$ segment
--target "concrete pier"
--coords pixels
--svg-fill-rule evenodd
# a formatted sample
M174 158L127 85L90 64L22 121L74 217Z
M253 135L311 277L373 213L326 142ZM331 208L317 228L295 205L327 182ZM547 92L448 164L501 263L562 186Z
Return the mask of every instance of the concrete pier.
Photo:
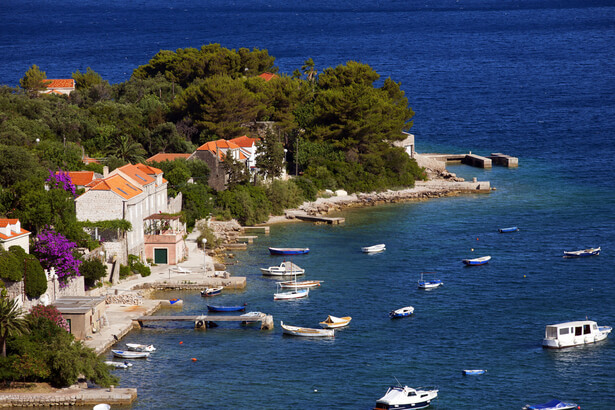
M462 161L463 164L469 165L481 168L492 168L492 160L486 157L480 156L475 154L469 153L464 158Z
M477 155L470 152L467 154L421 154L427 157L449 164L459 163L476 167L491 169L493 165L500 165L510 167L518 167L518 158L499 153L493 153L488 157Z
M243 229L244 233L260 233L269 234L270 232L270 227L268 226L244 226Z
M492 160L493 164L498 165L505 166L510 168L514 167L518 167L518 158L503 154L499 153L490 153L492 154L488 157Z
M273 316L260 312L260 314L247 316L239 315L220 315L222 314L212 315L184 316L143 316L131 319L135 321L142 327L144 322L167 322L174 321L193 322L195 330L205 330L210 322L240 322L246 324L256 322L261 322L261 329L266 330L273 329Z
M333 225L340 224L345 222L345 218L341 217L329 217L317 215L312 215L305 212L299 211L286 211L286 217L290 219L297 219L310 222L331 224Z
M40 393L20 392L0 393L0 408L19 407L40 407L75 406L93 406L97 404L104 403L112 405L130 405L137 397L137 389L133 388L80 388L72 387L70 388L58 389L52 392Z

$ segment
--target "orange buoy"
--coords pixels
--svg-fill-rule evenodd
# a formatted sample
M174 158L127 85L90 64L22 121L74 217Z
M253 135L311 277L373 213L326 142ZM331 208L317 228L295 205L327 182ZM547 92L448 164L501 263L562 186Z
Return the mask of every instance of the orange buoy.
M183 344L183 341L180 341L179 343L180 345Z
M192 361L195 362L198 360L196 358L192 358Z

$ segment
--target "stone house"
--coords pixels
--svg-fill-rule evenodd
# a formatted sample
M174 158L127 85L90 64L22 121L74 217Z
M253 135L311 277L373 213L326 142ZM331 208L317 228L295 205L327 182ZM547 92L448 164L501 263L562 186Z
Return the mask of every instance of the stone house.
M47 90L40 92L43 94L53 94L70 95L71 92L75 90L75 79L45 79L44 82Z
M29 253L29 241L31 232L28 231L22 228L19 219L0 219L0 245L6 250L15 245L22 247L26 253Z
M260 138L250 138L245 135L240 137L229 140L229 142L235 143L246 158L246 164L251 173L256 172L257 142L260 141Z
M238 161L245 163L247 159L246 155L241 151L241 147L235 143L221 138L220 140L207 142L198 148L195 152L190 155L189 160L202 160L207 164L210 170L210 174L208 180L208 185L218 191L224 190L228 181L228 176L222 162L228 155Z

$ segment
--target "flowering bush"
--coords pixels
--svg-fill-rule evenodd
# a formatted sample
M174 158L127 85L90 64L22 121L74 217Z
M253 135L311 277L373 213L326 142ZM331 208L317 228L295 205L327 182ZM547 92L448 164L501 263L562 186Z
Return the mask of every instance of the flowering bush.
M73 255L76 244L70 241L64 236L46 227L38 236L32 252L37 256L42 266L47 269L54 267L61 286L66 286L71 278L76 276L80 276L79 270L79 266L82 262Z
M36 318L40 317L44 317L48 319L60 327L68 332L70 331L69 325L57 308L54 306L49 306L37 305L32 308L30 312L31 315Z
M60 188L66 191L71 193L76 198L76 189L74 184L73 184L69 173L61 170L57 173L55 173L51 170L49 170L49 176L46 181L54 188Z

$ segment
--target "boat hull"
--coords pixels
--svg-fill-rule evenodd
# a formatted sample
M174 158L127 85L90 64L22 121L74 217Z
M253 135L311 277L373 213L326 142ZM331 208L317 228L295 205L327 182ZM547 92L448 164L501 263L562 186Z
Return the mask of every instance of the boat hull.
M223 288L221 287L217 287L219 288L208 288L202 291L201 292L201 296L205 297L216 296L221 294Z
M363 253L377 253L386 250L386 248L385 244L380 244L376 245L363 247L361 249Z
M305 337L334 337L335 333L334 329L322 329L306 328L294 326L286 325L281 321L281 326L283 330L283 334L294 336Z
M241 311L245 311L246 307L245 305L235 306L216 306L208 305L207 307L208 311L215 312L226 312Z
M407 317L412 315L414 311L414 307L405 307L390 312L389 314L390 318L400 318Z
M434 280L436 281L428 281L420 282L418 283L418 287L419 289L428 290L434 289L438 287L443 285L443 282L439 280Z
M421 409L430 406L431 400L426 400L418 403L410 404L390 405L385 403L377 403L373 410L393 409L397 410L414 409Z
M309 289L301 289L297 290L288 292L283 292L275 293L274 296L274 300L290 300L304 298L308 296L309 294Z
M142 352L128 351L112 350L112 352L114 356L126 359L133 359L146 358L150 356L150 352Z
M506 233L517 232L519 229L516 227L511 227L507 228L500 228L499 231L501 233Z
M601 251L600 247L596 248L592 248L576 251L565 251L564 254L564 258L571 258L584 257L595 256L599 255Z
M269 247L269 251L271 255L293 255L306 254L309 252L309 248L275 248Z
M480 375L486 373L486 370L478 369L474 370L463 370L462 373L464 375Z
M316 287L320 286L320 281L301 281L297 282L291 281L287 281L285 282L279 282L280 287L283 288L299 289Z
M542 342L542 346L546 348L557 349L579 346L596 343L605 340L612 331L612 327L608 326L598 326L595 321L586 320L584 321L566 322L547 326L545 332L545 337Z
M466 259L462 260L463 263L468 266L475 266L484 265L488 263L490 261L491 257L490 256L486 256L484 257L472 259Z
M388 389L386 394L376 402L374 410L389 409L421 409L429 406L431 402L438 396L438 389L430 390L417 390L407 387L393 386Z
M352 318L348 316L349 317L344 317L332 319L330 315L326 320L319 323L321 327L325 328L326 329L332 329L344 327L348 325Z

